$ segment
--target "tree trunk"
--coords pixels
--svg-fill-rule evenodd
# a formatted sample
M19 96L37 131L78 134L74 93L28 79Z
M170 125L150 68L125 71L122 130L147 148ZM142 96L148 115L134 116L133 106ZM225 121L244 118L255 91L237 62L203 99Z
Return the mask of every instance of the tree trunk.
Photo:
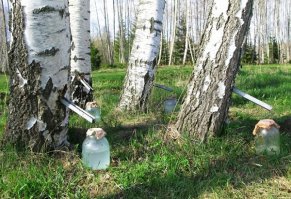
M110 65L113 65L114 63L114 59L112 51L110 36L109 25L108 16L107 1L103 0L103 5L104 21L104 28L105 28L107 48L109 60L108 60Z
M90 48L90 1L86 0L69 0L70 23L71 29L72 40L71 57L71 73L72 81L71 90L72 94L71 95L73 102L84 108L86 103L93 100L93 95L90 89L89 91L80 81L79 82L80 78L91 84L91 71Z
M172 17L172 27L171 38L169 52L169 61L168 65L171 65L172 63L173 54L175 41L176 32L177 20L178 0L174 0L174 17Z
M105 42L102 34L102 30L100 26L99 18L98 9L96 3L96 1L94 1L95 8L96 18L97 32L99 36L101 44L100 48L103 48L99 50L101 51L100 52L102 56L103 60L106 60L104 61L109 62L109 55L107 53L107 47L106 42ZM105 39L106 41L106 38Z
M125 110L134 111L139 109L145 111L147 103L153 84L156 68L161 36L163 16L163 12L165 5L165 0L140 0L138 16L135 37L128 66L127 74L125 78L124 86L119 105L120 108Z
M56 0L52 1L40 0L36 1L26 0L15 0L13 3L13 21L12 34L13 40L9 54L10 68L10 94L8 124L6 130L6 140L20 149L27 148L36 151L45 151L62 147L68 144L67 139L67 131L68 113L66 108L60 103L59 99L64 96L68 97L70 60L70 38L68 4L66 0Z
M188 40L189 34L189 10L188 11L189 4L188 0L186 0L186 28L185 43L184 52L183 59L183 63L181 64L185 65L186 63L187 56L188 52L188 42L189 38Z
M182 133L189 133L190 136L203 140L220 132L222 125L226 118L230 103L229 103L233 85L239 67L241 51L241 47L245 36L249 28L252 11L253 0L240 0L242 1L232 0L228 1L214 0L212 5L212 9L208 18L207 26L204 33L200 46L197 63L190 80L188 87L187 94L178 117L176 124L177 129Z
M161 60L162 56L163 46L163 32L161 32L160 46L159 50L158 61L157 65L160 65Z
M188 39L189 51L190 51L191 59L193 66L195 62L195 60L193 50L192 45L191 47L191 42L189 41L189 37Z
M3 0L1 0L0 5L0 72L7 72L8 70L8 55L7 40L6 33L7 35L6 28L5 12L4 3L3 5Z
M123 64L124 62L125 64L125 51L124 40L125 38L124 33L123 20L122 9L123 7L121 2L117 1L118 5L119 6L117 11L118 13L118 17L119 33L119 62Z

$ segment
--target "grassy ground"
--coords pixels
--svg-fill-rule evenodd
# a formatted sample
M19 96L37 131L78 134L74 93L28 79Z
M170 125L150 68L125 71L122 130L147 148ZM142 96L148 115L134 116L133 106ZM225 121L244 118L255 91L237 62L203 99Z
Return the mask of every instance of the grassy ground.
M146 113L129 114L117 112L114 108L117 104L125 72L121 69L111 70L102 70L93 73L95 96L101 106L103 118L101 122L92 125L73 115L70 121L70 128L71 142L76 144L76 152L61 152L53 154L35 154L28 152L16 153L10 146L0 150L0 198L291 198L291 130L284 124L284 120L291 116L291 97L289 93L291 89L291 65L278 66L270 65L266 66L244 66L240 72L235 85L242 90L270 104L274 107L271 113L233 94L229 118L224 134L203 144L192 143L186 136L177 141L168 141L164 132L167 123L175 119L176 112L170 115L165 115L162 111L162 101L171 96L182 97L192 68L190 67L167 67L159 69L156 82L174 88L174 92L171 93L155 88L150 103L150 110ZM92 171L82 166L80 159L78 143L83 139L75 128L88 128L97 126L106 129L111 147L111 167L105 171ZM281 155L274 157L261 156L255 155L252 130L257 121L264 118L272 118L284 127L281 131ZM5 103L1 100L1 129L4 125L5 119ZM6 92L5 76L0 76L0 92Z

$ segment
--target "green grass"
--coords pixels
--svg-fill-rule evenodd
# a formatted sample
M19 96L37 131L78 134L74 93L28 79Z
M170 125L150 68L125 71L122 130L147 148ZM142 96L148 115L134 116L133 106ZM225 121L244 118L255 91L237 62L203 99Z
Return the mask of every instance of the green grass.
M71 152L60 152L53 154L37 154L29 152L17 153L10 147L6 147L0 150L0 198L166 198L291 198L291 132L282 132L281 154L275 157L259 156L255 154L253 139L251 132L258 120L265 118L271 118L282 124L286 118L291 116L291 77L290 73L291 65L266 65L262 66L244 66L240 72L236 81L236 87L268 103L273 106L273 111L269 112L234 94L232 98L232 104L229 115L229 122L221 136L210 140L206 144L195 143L186 137L176 141L170 141L166 139L165 130L167 123L175 119L176 112L171 115L165 115L162 111L162 101L173 95L181 99L193 67L182 67L178 66L159 68L156 78L156 82L174 88L174 92L170 93L155 87L150 102L150 110L146 113L127 114L116 111L115 107L118 102L125 71L121 69L94 71L93 77L95 92L95 98L101 106L102 114L102 121L96 124L89 124L75 115L70 118L70 127L87 128L99 126L106 129L111 147L111 167L105 171L92 171L82 166L78 150ZM7 84L4 77L0 75L0 90L7 93ZM0 124L2 129L6 120L1 116ZM4 112L5 103L2 102L1 112ZM74 140L75 144L81 140Z
M7 103L6 103L8 99L8 77L5 75L4 74L0 74L0 137L2 133L2 129L6 128L5 127L6 120L7 116Z

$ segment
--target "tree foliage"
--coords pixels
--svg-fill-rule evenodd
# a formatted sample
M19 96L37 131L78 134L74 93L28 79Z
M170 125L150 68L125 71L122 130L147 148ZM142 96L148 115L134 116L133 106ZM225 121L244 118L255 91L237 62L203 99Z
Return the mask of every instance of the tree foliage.
M101 57L99 51L96 46L92 43L90 44L91 60L91 65L93 70L95 70L100 68L101 61Z
M255 49L255 45L254 45L251 43L247 41L246 41L245 45L244 43L242 58L241 57L241 62L244 64L255 64L257 60L257 54Z

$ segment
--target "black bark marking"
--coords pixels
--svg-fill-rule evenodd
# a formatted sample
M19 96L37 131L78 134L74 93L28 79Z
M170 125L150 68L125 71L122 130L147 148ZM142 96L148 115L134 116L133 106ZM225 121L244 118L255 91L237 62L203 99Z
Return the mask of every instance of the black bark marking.
M75 45L74 41L72 41L71 50L73 51L75 49Z
M59 13L62 19L64 17L65 11L64 9L60 9L59 12Z
M70 66L65 66L61 68L60 67L59 71L65 70L69 70L70 68Z
M139 105L142 110L145 110L146 107L145 107L147 99L148 99L148 94L149 94L147 90L147 85L149 82L151 78L150 77L149 72L147 72L144 77L144 86L141 97L140 104L141 105Z
M65 31L67 29L63 28L65 29L62 29L56 32L56 33L60 33Z
M216 30L220 29L221 27L225 22L223 13L222 12L220 16L219 16L216 28Z
M58 48L52 47L51 49L47 49L44 51L40 51L42 52L37 53L37 55L42 56L55 56L56 54L59 50Z
M150 25L151 23L150 28L150 33L153 33L155 29L155 27L154 29L155 21L153 17L150 19Z
M51 78L50 77L46 85L44 90L42 91L43 95L44 98L47 99L49 98L53 89L53 83Z
M73 59L76 63L78 60L85 60L85 58L79 58L75 55Z
M56 11L57 10L53 7L49 6L46 6L41 8L35 9L33 10L33 14L48 13Z
M154 69L157 65L157 58L156 56L152 62L152 68Z

